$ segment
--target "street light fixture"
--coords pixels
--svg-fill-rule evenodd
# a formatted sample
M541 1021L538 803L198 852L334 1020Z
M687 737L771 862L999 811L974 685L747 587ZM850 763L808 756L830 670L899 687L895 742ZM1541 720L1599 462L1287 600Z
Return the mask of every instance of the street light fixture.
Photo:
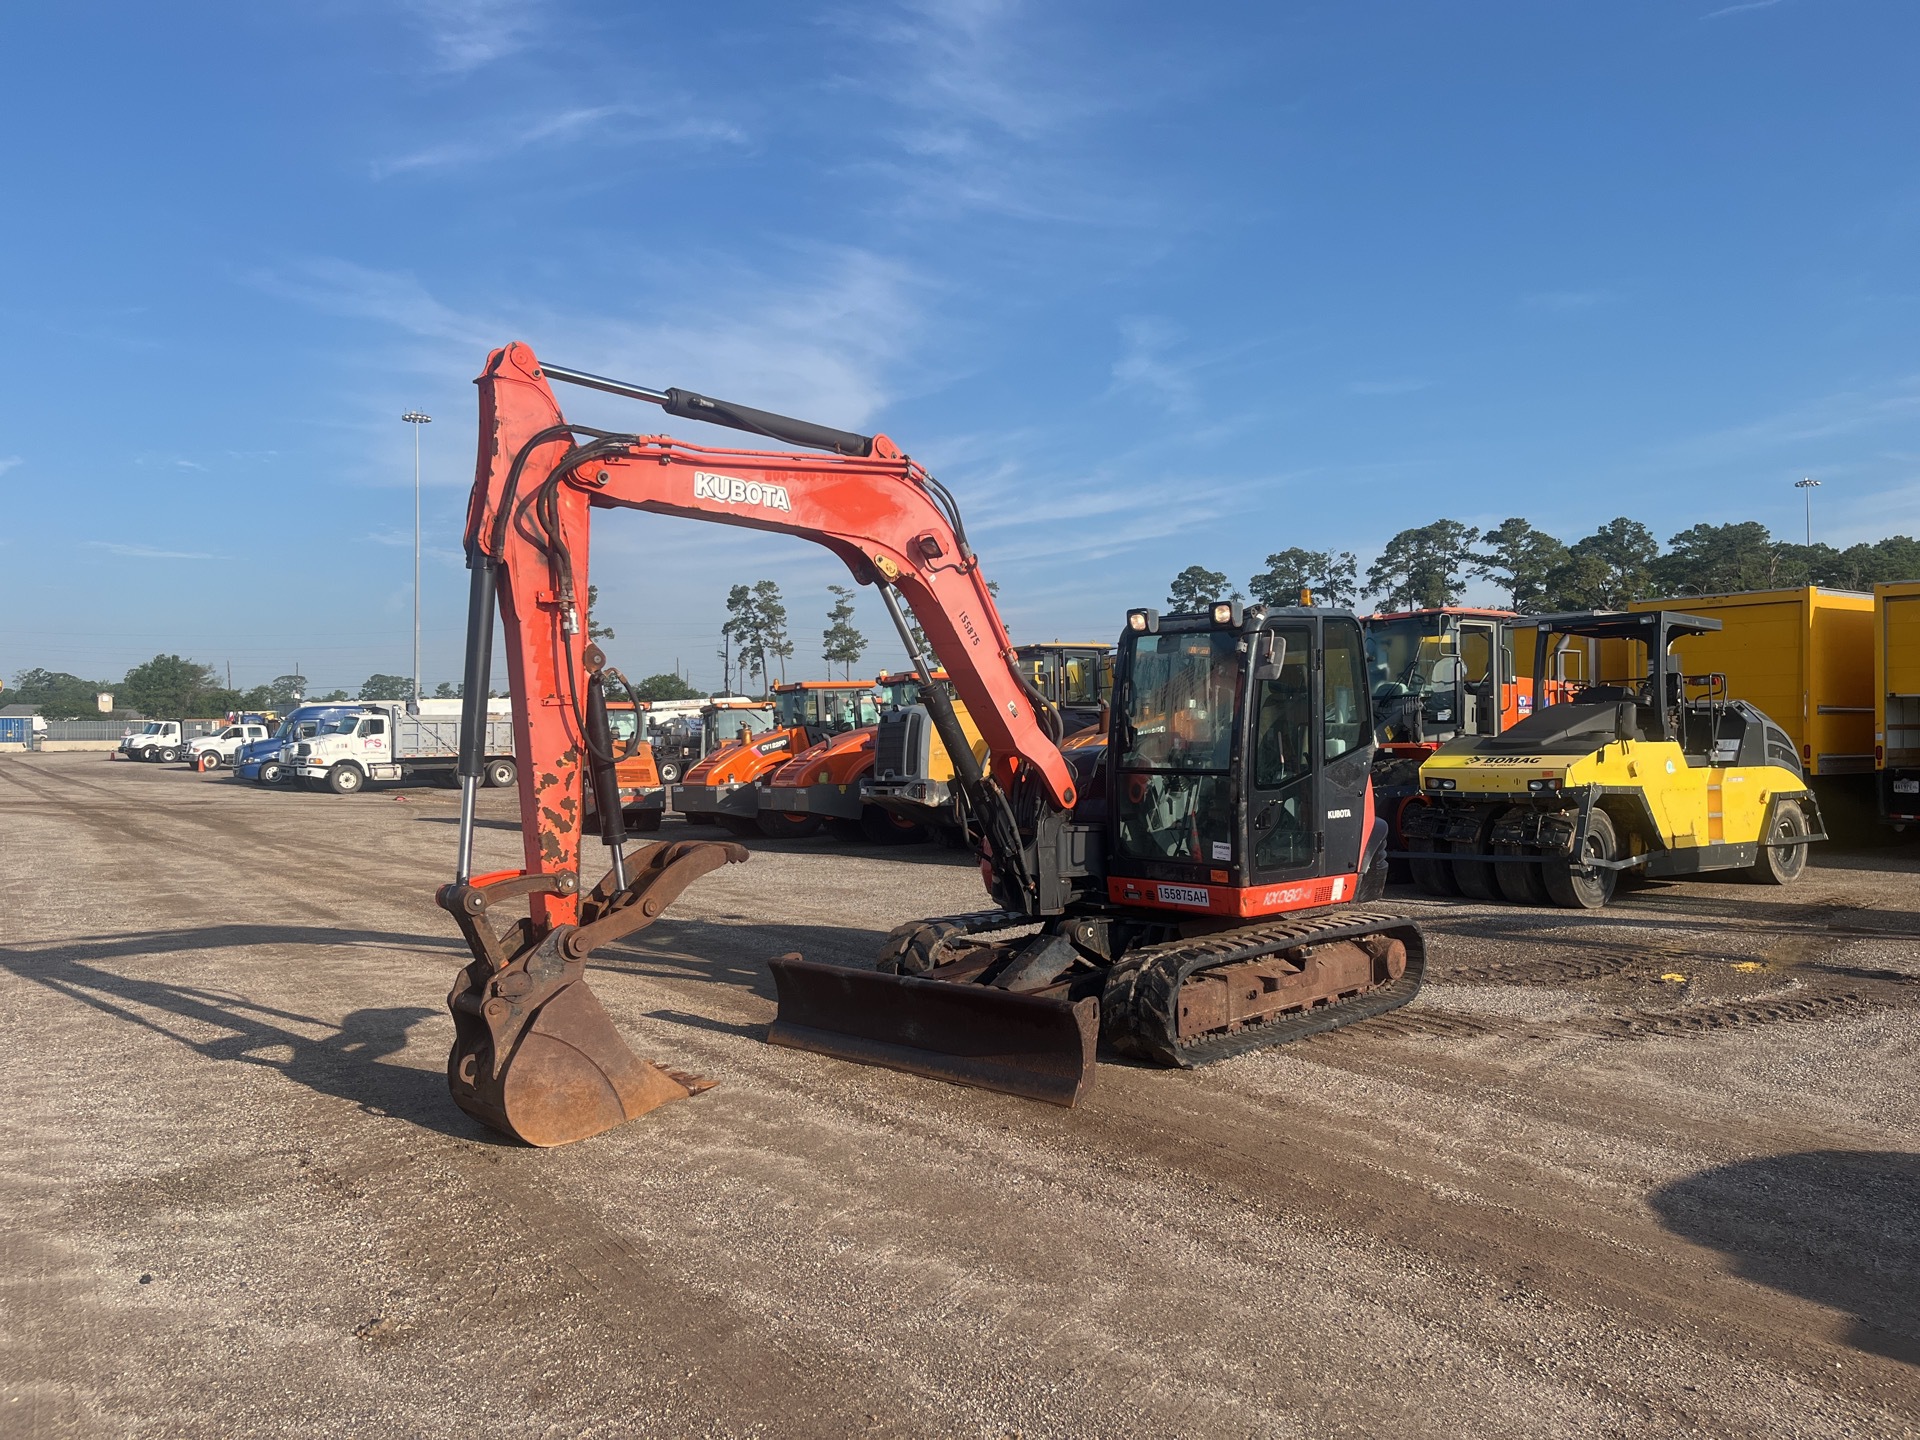
M1820 488L1822 482L1807 476L1796 483L1794 487L1802 490L1805 501L1806 521L1806 545L1810 550L1811 544L1811 515L1810 508L1812 488Z
M418 713L421 696L420 674L421 632L421 504L420 427L431 422L431 416L411 409L400 418L414 427L415 456L414 616L413 621L412 710Z

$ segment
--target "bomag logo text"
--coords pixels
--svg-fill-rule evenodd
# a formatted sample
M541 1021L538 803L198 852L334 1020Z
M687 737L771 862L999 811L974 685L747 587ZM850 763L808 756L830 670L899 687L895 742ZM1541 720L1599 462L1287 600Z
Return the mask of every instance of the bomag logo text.
M704 499L730 505L746 505L790 512L792 507L787 489L782 486L695 470L693 491L694 499Z

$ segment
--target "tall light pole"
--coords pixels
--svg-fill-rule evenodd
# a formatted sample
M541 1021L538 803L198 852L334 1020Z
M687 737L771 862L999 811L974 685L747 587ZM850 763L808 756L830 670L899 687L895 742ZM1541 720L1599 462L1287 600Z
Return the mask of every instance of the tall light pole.
M431 417L423 413L410 410L400 418L414 427L416 456L415 481L414 594L412 684L413 709L417 712L421 693L420 675L421 631L421 532L420 427L431 422Z
M1810 511L1811 493L1812 488L1820 488L1822 482L1808 476L1795 483L1795 488L1802 489L1805 502L1806 522L1806 545L1810 550L1811 544L1811 515Z

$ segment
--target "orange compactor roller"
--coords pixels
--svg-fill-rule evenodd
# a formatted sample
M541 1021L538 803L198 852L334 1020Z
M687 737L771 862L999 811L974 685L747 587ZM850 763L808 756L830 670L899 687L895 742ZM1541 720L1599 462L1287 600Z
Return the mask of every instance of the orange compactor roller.
M456 878L438 893L473 953L448 996L455 1028L448 1075L456 1103L480 1121L537 1146L577 1141L692 1093L707 1083L639 1060L586 984L585 962L598 947L644 930L692 882L748 855L733 842L627 842L604 690L605 655L583 633L592 512L621 507L795 535L832 550L859 583L875 585L910 653L917 653L895 593L911 607L988 749L979 761L929 671L921 690L981 835L979 857L992 908L898 927L867 970L772 958L779 1001L771 1042L1071 1106L1094 1079L1096 1047L1166 1065L1193 1067L1378 1014L1405 1003L1419 988L1425 948L1417 926L1372 906L1385 882L1385 828L1373 815L1367 673L1360 627L1352 614L1307 606L1268 610L1225 599L1188 614L1131 610L1118 647L1108 744L1063 750L1059 711L1025 679L951 493L885 437L851 434L678 390L656 390L546 365L518 343L493 352L480 379L480 451L465 535L471 579L465 696L486 696L498 610L513 697L525 863L517 870L472 874L475 800L484 758L485 708L471 700L464 715ZM808 450L748 452L588 428L565 421L549 382L585 385ZM583 795L593 786L605 864L586 865Z

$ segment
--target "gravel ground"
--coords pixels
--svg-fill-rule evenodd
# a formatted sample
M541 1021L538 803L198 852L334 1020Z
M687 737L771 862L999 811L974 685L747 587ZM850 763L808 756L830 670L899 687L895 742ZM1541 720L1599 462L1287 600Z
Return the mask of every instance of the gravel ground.
M0 1432L7 1435L806 1436L1909 1436L1920 1432L1920 861L1913 845L1821 854L1787 890L1706 881L1641 889L1598 916L1389 896L1430 928L1429 986L1412 1006L1376 1021L1190 1074L1110 1064L1074 1112L769 1047L771 954L857 961L898 921L982 905L973 864L948 852L775 841L697 885L653 931L598 958L593 987L640 1054L717 1079L715 1090L584 1144L543 1153L504 1143L461 1116L445 1094L446 990L465 951L430 895L450 870L456 805L450 791L376 788L356 797L284 793L83 754L0 758L0 1014L15 1042L1 1060ZM479 869L519 863L511 797L486 794Z

